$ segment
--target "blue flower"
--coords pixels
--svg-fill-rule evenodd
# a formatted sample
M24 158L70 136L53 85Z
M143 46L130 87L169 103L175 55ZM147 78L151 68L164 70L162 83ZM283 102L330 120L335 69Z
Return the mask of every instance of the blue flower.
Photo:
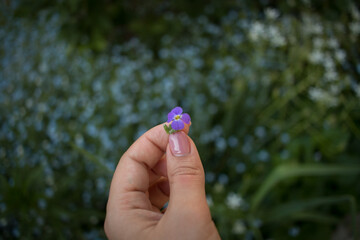
M168 114L168 118L167 123L171 123L172 130L173 129L177 131L181 130L185 127L184 123L187 124L189 124L191 120L189 114L185 113L183 113L183 109L180 107L175 107L175 108L171 110Z

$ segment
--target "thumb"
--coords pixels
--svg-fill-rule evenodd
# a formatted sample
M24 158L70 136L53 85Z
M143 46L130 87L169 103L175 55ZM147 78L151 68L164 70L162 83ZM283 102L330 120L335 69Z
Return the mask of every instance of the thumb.
M166 153L168 178L170 187L170 199L167 211L171 212L175 211L175 212L179 211L192 212L200 210L210 213L206 200L205 187L205 176L203 167L196 147L194 143L184 132L180 131L169 136L169 142Z

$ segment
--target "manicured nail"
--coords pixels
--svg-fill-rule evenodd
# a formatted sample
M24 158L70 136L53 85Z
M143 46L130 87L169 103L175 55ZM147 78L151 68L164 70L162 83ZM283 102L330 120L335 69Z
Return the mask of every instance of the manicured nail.
M190 144L187 136L184 132L180 131L169 135L169 143L171 151L174 156L184 156L190 153Z

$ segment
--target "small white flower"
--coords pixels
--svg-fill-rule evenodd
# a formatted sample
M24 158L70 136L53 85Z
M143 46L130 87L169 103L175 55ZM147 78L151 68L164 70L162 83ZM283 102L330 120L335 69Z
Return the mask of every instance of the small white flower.
M206 198L208 206L211 207L214 205L212 197L209 195L207 195Z
M229 193L226 199L226 204L227 204L229 208L234 209L238 209L244 202L244 201L241 196L235 193L231 193L233 192Z
M328 55L327 54L323 60L324 67L328 70L330 70L334 69L335 65L335 64L332 58Z
M317 88L310 88L309 91L309 95L311 99L316 100L322 97L323 95L323 91L321 89Z
M311 34L319 35L323 33L323 27L320 22L320 20L315 18L311 16L303 16L305 17L304 20L305 22L304 27L304 31Z
M351 31L355 36L360 34L360 22L351 22L349 26Z
M330 48L337 49L339 46L339 44L337 40L338 39L332 38L328 40L327 44Z
M352 4L350 5L351 13L352 17L357 20L360 20L360 13L358 9L355 5L356 4Z
M267 8L265 11L265 14L266 18L273 20L277 19L278 18L280 14L278 10L276 9L271 8Z
M357 96L360 98L360 85L355 85L354 88L353 88Z
M334 95L338 95L342 89L338 84L334 85L331 85L330 88L330 92Z
M232 231L235 234L239 234L239 235L244 233L246 231L246 227L243 221L242 221L238 219L238 220L235 221L233 226Z
M311 52L309 56L309 61L312 63L316 64L320 64L323 60L324 56L323 52L319 51L320 50L316 50L312 52Z
M284 37L280 35L278 35L278 36L272 39L272 42L275 47L281 47L286 45L286 41Z
M337 80L338 76L337 72L333 69L329 69L331 70L325 72L325 79L330 82L333 81Z
M249 35L250 39L254 41L258 41L260 38L264 36L265 30L265 26L263 24L259 22L256 22L252 24Z
M285 39L281 34L278 28L274 26L270 26L268 29L268 37L270 40L273 46L278 47L284 46L286 43Z
M337 60L338 61L341 63L344 62L345 58L346 58L346 54L344 50L340 49L339 49L335 51L335 57Z
M322 89L316 88L310 88L308 92L310 99L311 99L315 102L318 102L325 105L329 107L333 107L338 105L338 99L328 92Z
M313 27L313 32L317 34L322 34L323 30L323 26L321 24L317 23L315 23Z

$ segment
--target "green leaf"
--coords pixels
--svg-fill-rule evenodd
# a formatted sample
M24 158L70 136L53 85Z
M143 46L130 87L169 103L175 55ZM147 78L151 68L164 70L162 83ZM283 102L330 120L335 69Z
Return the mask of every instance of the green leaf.
M345 175L360 174L360 165L349 165L345 166L341 165L314 164L299 165L295 164L285 164L279 166L273 170L255 194L251 202L251 210L255 212L260 203L271 189L279 182L285 179L290 178L308 176L322 176L341 175Z
M165 130L167 134L171 134L170 131L172 130L171 126L169 126L165 124L163 125Z
M290 164L285 164L279 166L272 171L260 188L255 194L252 200L251 210L255 211L262 200L269 191L280 181L288 178L306 176L320 176L343 175L360 174L360 165L349 165L345 166L341 165L313 164L302 165ZM272 211L269 215L275 218L285 217L294 213L298 213L305 209L327 204L332 204L344 201L349 201L354 235L357 240L359 235L356 225L356 202L353 196L339 196L337 197L333 197L317 198L306 201L299 201L286 204Z
M336 224L339 220L338 218L325 214L318 212L300 212L302 213L297 213L291 216L291 218L294 220L307 221L317 222L321 223Z
M178 131L172 128L170 124L169 126L165 124L163 125L165 130L167 133L168 134L172 134L178 132Z
M343 202L347 202L352 205L353 196L338 196L326 197L307 199L295 201L283 204L273 208L269 211L264 213L264 219L268 218L269 221L276 221L281 220L290 216L300 216L299 214L305 212L303 211L325 205L338 204Z
M349 206L350 213L352 220L352 225L353 233L356 239L358 239L359 233L357 229L356 216L357 212L356 201L354 197L350 195L346 195L342 196L336 196L328 197L316 198L305 200L296 201L288 203L282 204L279 206L274 208L270 211L264 214L263 221L272 222L277 221L289 218L289 217L295 220L301 220L314 221L326 223L335 223L339 220L332 216L324 215L323 213L313 212L306 212L306 210L320 206L334 204L339 204L344 202L348 202Z

